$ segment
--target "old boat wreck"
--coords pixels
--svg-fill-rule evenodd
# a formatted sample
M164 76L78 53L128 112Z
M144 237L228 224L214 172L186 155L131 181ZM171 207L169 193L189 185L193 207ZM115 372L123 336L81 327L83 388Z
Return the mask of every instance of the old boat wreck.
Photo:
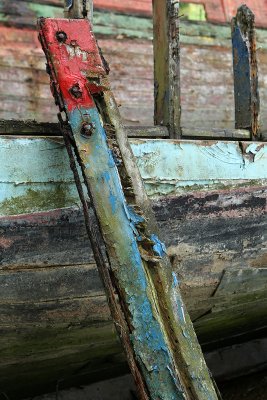
M127 128L133 150L171 257L173 270L179 277L182 292L208 363L217 379L266 368L266 355L263 350L266 345L266 186L266 146L264 142L264 120L261 134L255 127L255 119L243 121L241 109L252 98L243 93L240 103L236 95L237 129L233 129L230 110L222 116L231 87L230 27L211 23L181 22L181 61L182 125L173 127L159 95L155 118L157 126L152 126L152 71L146 65L151 49L152 28L150 3L131 4L123 10L114 2L105 13L101 11L106 4L95 1L95 27L102 49L111 59L115 91L117 84L125 122L136 126ZM4 1L1 10L2 94L7 100L1 110L1 166L1 228L1 315L2 321L0 379L0 390L10 396L32 393L45 388L98 379L126 371L125 359L113 328L108 307L86 236L80 203L59 129L55 123L19 122L26 117L46 121L51 120L56 113L47 89L47 79L43 69L44 61L31 25L38 15L56 16L62 12L61 1L41 1L46 7L26 2L9 2L9 12ZM210 96L201 98L202 107L195 110L196 116L191 118L196 86L207 78L196 63L201 53L214 83ZM265 31L261 28L258 41L263 49L260 54L260 70L264 75ZM206 1L207 15L213 23L223 22L209 13L212 8ZM155 66L162 67L155 43ZM179 110L180 98L175 95L175 111ZM238 90L238 76L234 76L236 94ZM157 24L162 23L159 13L155 13ZM5 84L14 87L14 94L9 88L8 95ZM190 82L192 70L196 79ZM264 114L264 92L261 107ZM133 26L140 26L140 31L134 31ZM140 98L137 90L142 83ZM214 66L214 51L218 57ZM140 65L133 65L133 60L138 60ZM240 360L240 353L248 355ZM156 80L162 74L156 71ZM214 80L221 79L221 86ZM206 88L211 82L204 81ZM136 16L125 16L125 12Z

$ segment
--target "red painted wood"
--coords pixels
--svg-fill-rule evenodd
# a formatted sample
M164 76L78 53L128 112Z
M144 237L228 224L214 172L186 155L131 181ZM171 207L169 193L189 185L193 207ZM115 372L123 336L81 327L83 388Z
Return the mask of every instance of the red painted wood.
M49 50L51 55L62 61L57 69L57 81L69 111L71 111L78 106L90 108L95 106L91 94L99 92L102 88L93 84L88 85L88 75L82 76L80 71L89 71L94 76L105 76L106 72L104 67L88 20L74 20L70 21L66 19L45 19L42 28L40 35L41 39L49 44ZM63 44L58 41L56 35L59 32L66 34L66 39ZM76 86L80 91L80 97L74 97L71 93L71 87ZM90 86L90 94L85 88L88 86Z

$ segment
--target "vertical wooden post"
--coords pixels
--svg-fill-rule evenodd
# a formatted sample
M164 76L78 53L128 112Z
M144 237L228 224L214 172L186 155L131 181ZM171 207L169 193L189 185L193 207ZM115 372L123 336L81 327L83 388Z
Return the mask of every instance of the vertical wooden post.
M65 18L88 18L91 22L93 18L93 0L64 0L64 12Z
M181 113L180 98L180 57L179 34L179 1L175 0L153 0L154 41L154 88L155 104L154 121L156 125L163 125L168 127L171 138L180 138L180 117Z
M238 8L236 16L232 21L232 36L233 58L234 84L235 108L235 129L250 129L253 139L259 139L259 116L260 102L258 88L258 72L256 50L255 23L255 18L253 12L245 5Z

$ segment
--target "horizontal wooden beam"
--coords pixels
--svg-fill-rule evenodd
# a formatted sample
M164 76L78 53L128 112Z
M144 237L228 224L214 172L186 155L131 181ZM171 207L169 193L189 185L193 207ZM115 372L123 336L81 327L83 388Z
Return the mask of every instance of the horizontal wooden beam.
M226 129L214 128L210 129L202 128L189 128L183 127L182 130L182 137L191 138L207 138L212 139L210 138L223 139L239 139L237 138L244 139L250 139L251 135L249 130L241 129Z
M57 123L38 122L33 120L20 121L18 120L0 120L0 135L22 135L45 136L60 136L62 135L59 124ZM157 137L159 138L164 137L168 137L168 128L161 126L127 126L126 129L127 135L130 137Z
M17 135L48 136L61 136L60 128L58 123L53 123L39 122L31 120L22 121L16 120L0 120L0 135ZM182 137L187 138L232 139L250 139L251 134L248 130L242 129L223 129L214 128L210 129L200 128L194 128L182 127ZM168 138L168 129L163 126L127 126L125 127L128 137L160 138Z

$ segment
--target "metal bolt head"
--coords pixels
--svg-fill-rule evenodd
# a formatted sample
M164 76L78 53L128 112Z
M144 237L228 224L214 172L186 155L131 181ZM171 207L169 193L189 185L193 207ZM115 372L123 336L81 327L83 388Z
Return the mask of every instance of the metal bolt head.
M95 124L91 123L84 123L81 129L81 135L86 138L87 138L91 137L95 130Z
M73 85L70 90L70 92L73 96L74 97L77 99L82 97L82 92L80 88L78 83L74 85Z
M57 32L56 33L56 37L58 41L58 42L62 43L66 43L65 42L67 38L67 34L63 31L59 31Z

